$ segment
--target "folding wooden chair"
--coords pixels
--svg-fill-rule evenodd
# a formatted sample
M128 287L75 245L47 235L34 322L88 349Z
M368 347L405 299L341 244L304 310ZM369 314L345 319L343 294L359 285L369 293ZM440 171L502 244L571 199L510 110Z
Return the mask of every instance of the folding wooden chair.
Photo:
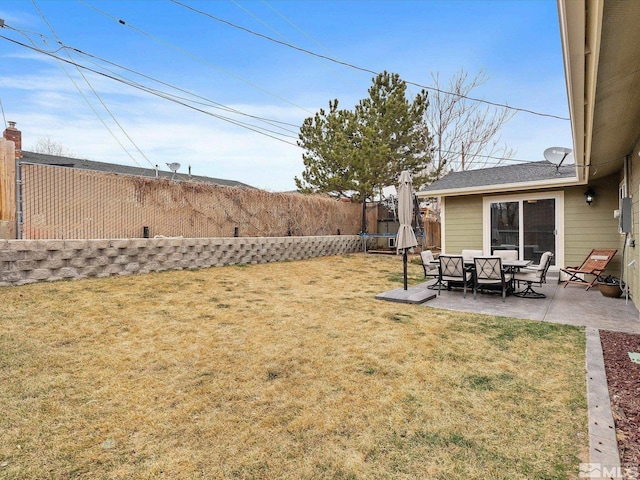
M566 282L564 287L571 283L583 285L587 286L586 290L588 290L596 284L600 275L604 272L607 266L617 252L617 249L593 249L582 264L577 267L567 267L559 269L570 276ZM590 275L595 276L591 282L578 275Z

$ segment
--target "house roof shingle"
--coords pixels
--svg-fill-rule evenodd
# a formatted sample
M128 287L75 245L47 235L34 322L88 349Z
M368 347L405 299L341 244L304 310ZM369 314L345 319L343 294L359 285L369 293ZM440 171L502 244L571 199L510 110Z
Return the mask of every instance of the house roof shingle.
M450 173L426 187L422 192L454 190L477 187L486 187L548 180L569 179L576 178L575 165L557 166L545 160L544 161L532 162Z
M23 150L22 162L44 165L49 165L112 173L148 177L156 177L156 170L89 160L29 152ZM194 175L189 176L184 173L176 173L176 179L217 184L227 186L247 187L254 188L246 184L237 181ZM173 172L157 170L158 177L165 178L173 178Z

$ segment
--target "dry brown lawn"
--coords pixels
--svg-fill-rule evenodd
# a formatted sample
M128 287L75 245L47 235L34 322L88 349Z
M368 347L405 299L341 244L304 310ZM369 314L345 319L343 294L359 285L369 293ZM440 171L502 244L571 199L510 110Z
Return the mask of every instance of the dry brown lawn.
M401 258L360 254L299 261L0 288L0 479L528 479L576 478L580 454L587 446L583 329L505 318L458 313L374 300L374 294L401 286ZM410 263L411 285L421 281L421 267Z

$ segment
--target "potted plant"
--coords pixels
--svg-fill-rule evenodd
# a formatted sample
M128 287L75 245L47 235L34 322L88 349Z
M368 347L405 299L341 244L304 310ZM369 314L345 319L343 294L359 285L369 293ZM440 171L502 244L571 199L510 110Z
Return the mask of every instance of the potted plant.
M603 296L608 297L615 298L619 298L622 294L625 287L624 282L620 279L616 277L610 275L603 278L598 279L598 287Z

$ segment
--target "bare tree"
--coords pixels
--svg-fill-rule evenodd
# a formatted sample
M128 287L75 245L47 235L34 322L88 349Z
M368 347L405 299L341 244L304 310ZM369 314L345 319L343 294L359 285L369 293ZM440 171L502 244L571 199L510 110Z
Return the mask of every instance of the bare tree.
M75 159L76 155L70 151L68 147L54 141L49 137L40 137L32 148L35 153L47 154L49 155L71 157Z
M484 70L480 70L472 79L463 68L452 76L448 86L442 86L438 74L431 73L434 89L429 94L429 104L426 114L426 122L429 132L433 137L433 161L431 174L432 178L439 178L448 172L480 168L490 165L494 166L513 156L516 152L505 144L501 145L500 129L516 112L507 108L489 105L467 98L472 90L488 81L489 77Z

